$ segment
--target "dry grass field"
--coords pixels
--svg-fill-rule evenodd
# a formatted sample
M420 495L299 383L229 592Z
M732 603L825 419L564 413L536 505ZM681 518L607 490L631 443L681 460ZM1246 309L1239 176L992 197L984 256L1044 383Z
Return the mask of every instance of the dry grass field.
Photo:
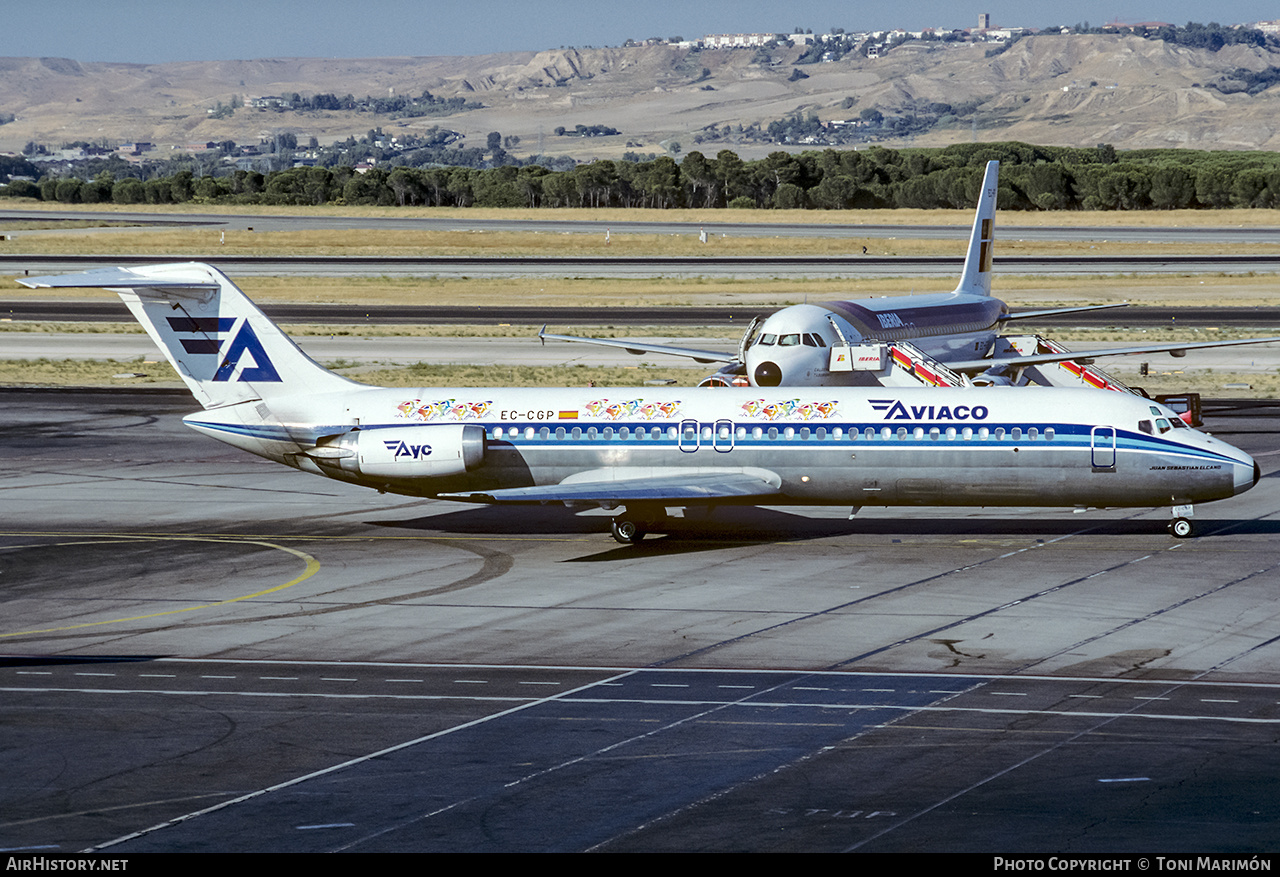
M6 203L15 209L56 213L79 210L94 214L157 214L181 217L193 214L229 215L306 216L413 219L418 218L453 219L549 220L593 222L657 221L698 224L785 223L799 225L856 225L951 226L968 229L973 219L972 209L902 209L832 210L678 209L664 210L637 208L511 208L389 207L334 205L307 206L237 205L199 203L176 205L119 205L115 204L69 205L13 198ZM998 227L1023 226L1083 228L1200 227L1229 228L1275 227L1280 221L1277 210L1259 209L1139 211L1005 211L1000 214ZM0 220L0 231L11 226Z
M534 278L374 277L370 278L241 276L232 278L254 301L380 305L481 305L500 308L507 305L605 307L648 306L741 305L770 310L790 304L950 291L956 282L954 277L876 277L857 279L793 277L755 278L704 277L682 278ZM1129 302L1134 306L1272 306L1280 297L1280 278L1267 274L1186 274L1174 275L1036 276L999 274L998 263L993 292L1015 307L1044 307ZM0 282L0 315L6 301L102 298L115 299L111 292L88 290L31 290L20 286L12 276Z
M361 255L553 256L845 255L867 246L873 254L960 256L961 243L925 239L713 237L704 246L695 235L612 235L608 245L600 234L405 231L227 232L225 244L209 229L98 228L86 222L79 230L55 221L0 224L9 239L0 243L0 251L30 253L152 254L176 258L209 257L218 253L276 255L315 253ZM794 276L767 278L645 278L261 277L233 277L251 298L262 302L341 303L387 306L415 304L508 306L521 305L601 307L708 305L746 305L765 311L795 303L946 291L954 287L954 277L835 279ZM1015 307L1045 307L1126 301L1136 306L1258 306L1276 303L1280 278L1260 274L1063 276L1001 275L997 257L996 293ZM338 370L358 380L389 386L631 385L664 378L689 386L707 373L706 367L683 368L676 362L663 368L502 370L426 365L384 368L337 363ZM554 218L615 222L658 219L691 222L883 223L966 227L972 219L969 211L860 211L856 213L805 211L600 211L555 211ZM165 363L0 361L0 384L94 386L152 384L181 386ZM1043 213L1002 216L1009 224L1053 226L1274 226L1278 217L1273 211L1184 212L1153 214ZM1156 392L1190 389L1221 395L1223 384L1250 383L1253 396L1280 393L1280 375L1256 371L1244 374L1159 370L1138 381L1135 362L1127 361L1113 373ZM470 326L288 326L296 335L528 336L537 328L496 323ZM1268 252L1260 246L1210 245L1193 250L1180 246L1099 241L1087 247L1090 254ZM5 332L138 332L134 323L25 323L0 320L0 345ZM1048 333L1075 346L1134 339L1118 310L1115 330L1086 332L1055 329ZM72 297L115 298L105 291L28 290L11 281L0 286L0 314L5 300ZM1081 252L1081 243L1001 240L997 254L1068 254ZM373 208L318 208L306 214L424 216L456 215L455 211ZM737 341L741 327L662 329L672 339L688 335ZM1162 333L1159 341L1204 340L1238 335L1203 329ZM550 211L467 211L475 218L549 218ZM618 338L638 331L607 326L574 328L575 333ZM299 208L254 208L255 213L298 214ZM198 205L200 212L242 212L238 209ZM147 208L181 215L193 208Z

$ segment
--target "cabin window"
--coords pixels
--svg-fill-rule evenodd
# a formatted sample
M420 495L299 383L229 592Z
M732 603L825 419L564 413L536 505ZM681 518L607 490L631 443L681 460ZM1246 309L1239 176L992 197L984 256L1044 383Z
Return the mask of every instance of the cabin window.
M940 428L934 427L929 430L929 436L931 440L936 440L940 437L941 433Z
M533 427L526 427L524 437L528 440L532 440L535 435L535 431Z
M778 429L775 427L770 427L768 430L768 437L771 441L777 439L778 435Z
M718 432L718 437L722 439L728 439L730 435L730 429L728 425L720 425Z
M740 426L735 429L735 437L738 439L744 439L747 433L746 428Z
M784 430L783 435L785 439L792 439L795 435L795 431L793 427L786 427Z
M752 437L756 439L760 439L763 434L763 428L756 426L752 431Z
M904 427L900 427L897 431L897 438L900 440L905 440L908 434L908 430Z
M1003 440L1005 433L1005 429L1001 427L995 429L994 434L994 438L997 440Z
M892 436L892 431L888 426L881 429L881 439L888 441ZM870 428L867 429L868 438L874 437L874 431Z
M597 429L594 427L592 427L587 429L587 438L594 440L597 436Z
M558 427L555 432L556 440L563 440L566 435L566 430L562 427Z
M806 440L810 437L810 430L806 427L802 427L799 432L800 438Z
M653 439L659 439L662 435L662 429L659 427L652 427L650 433ZM670 437L674 439L675 437L675 429L673 426L670 431Z
M961 433L963 439L967 441L972 439L973 435L973 431L971 427L964 427Z
M957 430L953 427L949 427L946 431L946 436L948 440L954 440L957 436Z
M1045 439L1051 441L1055 438L1055 430L1052 428L1046 428L1045 433Z
M630 431L628 427L621 427L618 432L619 437L624 440L630 437ZM606 429L606 434L610 432L610 429Z
M550 436L550 431L548 427L544 427L539 430L539 437L544 440L548 439Z
M917 427L913 432L913 439L918 440L923 439L924 435L924 429L921 427Z
M835 440L840 440L843 436L843 430L839 426L832 429L832 438ZM851 430L850 435L851 439L857 436L856 430Z
M1012 428L1010 435L1013 440L1020 440L1022 436L1022 432L1021 428Z
M988 427L981 427L978 432L978 436L980 440L986 440L989 436L990 433Z
M1037 428L1031 427L1033 428L1029 428L1027 433L1028 439L1033 441L1037 439L1039 434Z
M582 429L579 427L574 427L571 431L570 436L574 439L580 439L582 436Z
M814 435L819 440L824 440L826 437L826 429L821 427L820 427L815 430Z
M667 431L667 437L672 440L677 439L678 433L677 427L673 426L670 426Z

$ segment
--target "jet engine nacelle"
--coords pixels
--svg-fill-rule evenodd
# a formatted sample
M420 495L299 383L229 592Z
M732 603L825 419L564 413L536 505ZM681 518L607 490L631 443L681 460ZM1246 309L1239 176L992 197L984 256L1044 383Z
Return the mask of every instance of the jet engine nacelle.
M440 424L355 430L328 444L308 456L327 457L326 462L336 462L341 469L366 477L397 479L458 475L477 468L484 459L485 433L483 427L473 424Z

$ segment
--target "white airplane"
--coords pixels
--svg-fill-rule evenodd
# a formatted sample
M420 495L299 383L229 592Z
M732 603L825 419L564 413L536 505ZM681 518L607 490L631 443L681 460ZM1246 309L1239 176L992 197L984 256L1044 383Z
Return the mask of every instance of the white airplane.
M20 279L28 287L101 288L116 290L206 409L183 418L196 431L296 469L387 492L486 503L552 503L621 511L612 519L613 536L625 545L662 526L666 508L728 504L886 506L960 506L1173 507L1173 534L1189 537L1193 504L1231 497L1251 488L1260 476L1256 463L1242 451L1185 425L1168 409L1133 395L1081 389L785 389L401 389L364 386L334 374L311 360L224 275L212 266L189 262Z
M1070 351L1055 344L1042 347L1005 343L1000 332L1014 321L1124 306L1116 303L1011 313L1006 303L990 294L999 161L989 161L987 165L961 278L952 293L889 297L795 305L780 310L748 327L736 352L711 351L614 339L600 339L540 332L541 339L588 343L624 349L635 354L652 353L676 355L707 363L726 363L720 370L703 381L703 386L879 386L891 383L892 354L885 345L908 341L926 364L939 362L960 378L945 383L956 384L968 381L982 385L1016 385L1024 383L1029 369L1061 362L1091 362L1094 357L1167 352L1177 357L1192 349L1276 342L1280 337L1217 342L1174 343L1089 351Z

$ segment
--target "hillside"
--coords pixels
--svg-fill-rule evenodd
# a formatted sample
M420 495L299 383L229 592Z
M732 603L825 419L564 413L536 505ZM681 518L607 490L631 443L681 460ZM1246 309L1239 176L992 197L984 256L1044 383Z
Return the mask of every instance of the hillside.
M570 49L482 56L366 59L286 59L155 64L80 63L64 59L0 58L0 113L18 117L0 128L0 150L17 151L30 139L55 146L67 141L153 141L163 150L193 142L232 140L246 144L282 131L330 142L373 129L421 131L438 125L463 132L467 145L483 147L488 131L521 138L511 152L617 157L625 151L660 152L678 141L683 151L732 148L747 157L760 157L779 146L741 140L736 126L764 125L798 111L816 111L823 120L854 118L867 108L897 115L933 103L972 107L909 139L914 146L1006 138L1045 144L1089 146L1106 141L1121 149L1177 146L1210 149L1280 149L1280 108L1275 87L1252 96L1206 88L1241 67L1256 71L1280 65L1280 52L1231 46L1214 53L1128 36L1079 35L1027 37L991 59L983 45L909 42L874 60L851 56L829 63L794 65L800 50L693 50L664 45L628 48ZM287 94L418 95L425 91L484 104L482 109L399 120L371 113L239 109L228 118L210 119L208 109L237 98ZM581 124L613 126L622 134L585 140L552 133ZM709 124L721 129L721 137L697 144Z

